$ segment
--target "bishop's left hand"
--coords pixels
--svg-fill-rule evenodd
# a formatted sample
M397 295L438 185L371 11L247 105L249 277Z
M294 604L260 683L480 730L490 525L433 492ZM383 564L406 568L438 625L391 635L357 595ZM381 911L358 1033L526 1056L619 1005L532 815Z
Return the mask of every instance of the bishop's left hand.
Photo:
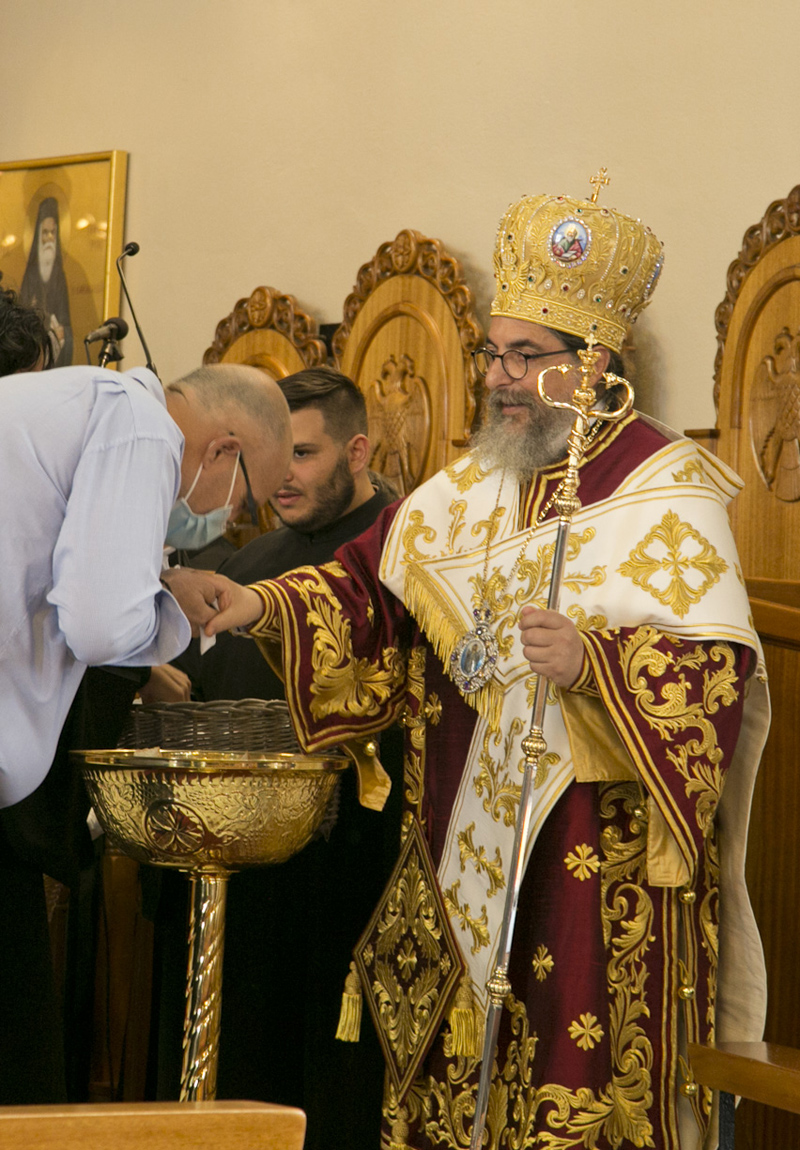
M530 664L531 670L549 679L558 686L568 688L577 680L583 665L584 647L577 628L569 619L555 611L534 608L526 605L521 611L519 624L524 654Z

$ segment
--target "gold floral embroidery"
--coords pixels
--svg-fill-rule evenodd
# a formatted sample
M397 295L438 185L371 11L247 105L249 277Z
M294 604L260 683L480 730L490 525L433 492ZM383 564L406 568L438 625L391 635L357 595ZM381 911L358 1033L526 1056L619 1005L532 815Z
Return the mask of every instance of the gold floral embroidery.
M537 547L535 555L520 561L517 574L520 586L515 590L508 585L507 571L501 565L491 568L485 581L481 573L476 573L469 580L473 587L472 601L475 606L486 604L496 622L493 627L500 654L506 657L512 652L514 639L512 632L522 607L531 604L544 608L547 604L554 549L554 542ZM596 565L587 575L570 568L563 585L577 594L589 587L598 586L605 581L605 567ZM590 527L583 532L570 535L567 547L567 563L574 564L580 554L582 547L595 536L595 529ZM488 524L484 521L477 526L484 528Z
M685 467L673 473L672 478L677 483L687 483L694 482L694 477L697 476L697 481L705 485L711 486L702 460L699 456L688 461Z
M731 706L738 698L734 653L728 644L718 643L708 649L702 644L691 645L682 655L657 649L660 635L653 627L638 628L623 646L621 662L628 688L633 694L638 711L666 744L665 755L684 779L686 795L697 794L696 821L704 835L708 833L721 795L724 778L722 770L723 754L717 743L716 729L710 717L717 713L720 706ZM683 672L687 670L697 671L703 666L702 699L690 700L692 685ZM655 681L671 669L674 673L659 691L657 700ZM685 644L672 637L671 644L675 651L681 652ZM693 729L700 733L694 737L688 737Z
M466 455L446 467L446 473L461 495L467 492L474 484L482 481L491 473L491 469L484 470L476 458Z
M465 871L467 861L471 862L477 873L485 872L489 880L489 888L487 892L487 897L491 897L505 887L506 883L502 868L502 859L499 846L495 850L495 862L490 861L486 855L485 848L481 846L476 849L473 842L472 837L476 825L474 821L467 826L465 830L458 833L457 838L461 861L461 872Z
M587 617L586 613L583 608L576 604L572 604L567 610L566 614L575 624L576 628L580 631L601 631L607 629L608 625L608 621L606 617L598 614Z
M411 747L406 751L404 763L405 798L422 822L421 805L424 782L427 724L437 725L441 719L442 707L440 698L434 692L425 701L425 674L427 650L423 645L413 648L409 656L406 685L407 695L413 702L416 712L407 704L401 714L401 721L408 731Z
M523 559L519 564L518 575L521 585L514 595L515 602L520 606L533 603L541 607L546 607L549 590L555 543L549 543L538 548L535 556ZM593 539L596 533L595 528L589 527L583 531L570 534L568 542L566 559L568 565L563 586L577 594L589 587L600 586L605 580L605 566L596 566L587 574L575 571L569 566L576 562L583 547Z
M595 1015L591 1013L582 1013L579 1021L573 1021L568 1028L568 1033L582 1050L591 1050L603 1038L604 1032Z
M538 789L545 785L549 776L550 768L561 761L560 755L556 752L549 751L541 755L538 761L536 771L533 782L534 789Z
M523 1150L534 1145L535 1091L532 1086L532 1071L537 1041L536 1035L531 1035L524 1005L510 995L506 1004L511 1022L512 1040L509 1044L502 1073L496 1073L491 1084L487 1116L488 1146L494 1150L501 1146L510 1150ZM424 1130L431 1143L448 1150L461 1150L469 1145L475 1102L475 1087L468 1080L477 1067L477 1059L461 1057L451 1059L445 1082L426 1077L416 1080L404 1101L411 1121ZM384 1114L390 1126L397 1112L397 1100L390 1088L387 1092ZM514 1121L509 1124L509 1116L513 1113Z
M446 937L435 898L418 847L419 831L406 840L407 855L393 885L383 898L357 959L361 974L365 978L379 1015L382 1040L388 1041L399 1079L412 1070L414 1062L427 1042L429 1027L442 1008L442 995L448 996L454 987L440 978L442 957L447 953Z
M502 737L501 732L493 730L487 726L479 759L479 769L473 783L477 797L484 796L483 808L498 823L502 817L505 826L514 826L520 794L521 784L513 778L509 765L515 742L521 735L524 725L521 719L514 719L503 742L503 757L498 761L492 756L491 746L500 744ZM516 778L521 779L518 762Z
M527 1150L534 1146L555 1150L597 1150L601 1146L653 1146L655 1134L649 1112L653 1104L652 1078L654 1056L651 1042L640 1023L650 1016L646 990L653 983L647 953L656 933L654 908L646 884L646 823L637 816L642 797L635 782L600 784L600 815L608 824L601 833L601 917L608 958L609 1012L606 1030L613 1070L608 1085L596 1091L586 1087L570 1090L558 1084L531 1085L537 1038L530 1033L525 1006L510 995L506 1003L514 1038L497 1064L491 1089L487 1125L491 1150ZM427 1076L416 1081L404 1101L411 1122L442 1150L461 1150L468 1145L475 1100L475 1059L451 1058L441 1079ZM716 946L716 908L709 903L704 931L704 945ZM708 876L714 886L719 871L715 845L706 854ZM389 1124L397 1110L397 1099L388 1091L386 1113ZM699 1101L699 1117L707 1128L708 1112L705 1100ZM669 1122L674 1122L674 1099L665 1099ZM619 812L628 816L620 824Z
M316 629L311 658L312 672L310 712L317 720L332 714L349 714L355 716L375 716L380 709L401 686L404 678L404 659L397 649L389 647L383 650L380 663L353 656L350 622L332 604L317 600L316 607L307 613L308 625Z
M498 506L493 509L488 519L479 520L474 523L471 529L471 535L481 544L486 547L490 547L496 536L501 521L505 513L505 507ZM485 536L481 541L480 537L481 535Z
M408 937L403 942L402 947L396 954L396 960L402 976L407 981L413 974L417 964L417 956L412 942Z
M573 872L573 876L582 882L591 877L600 868L600 859L595 853L592 847L587 844L582 844L575 847L575 853L571 852L565 857L564 861L568 869Z
M638 544L618 570L664 605L668 606L682 619L728 569L727 563L719 556L711 543L689 524L684 522L672 511L667 511L659 525L654 526ZM657 585L652 581L657 577L661 580ZM648 548L652 548L653 554L648 553Z
M320 566L319 569L332 577L345 579L350 577L350 574L338 560L333 560Z
M451 919L459 919L462 932L469 931L473 937L472 953L476 954L491 942L488 927L487 910L485 904L481 909L481 916L477 919L471 912L471 908L468 903L460 904L458 898L460 880L456 880L448 889L442 892L445 906Z
M544 981L549 973L553 970L555 963L554 959L544 944L540 944L532 960L532 964L536 977L538 981Z
M326 580L323 568L303 567L297 569L285 578L288 586L296 590L307 609L311 609L315 597L319 597L338 610L342 610L341 604L335 594L332 584ZM337 563L333 563L329 573L332 579L340 577Z
M406 562L410 559L421 560L426 557L416 548L416 539L421 536L425 543L432 544L436 541L436 530L425 525L423 513L419 511L412 511L409 522L404 531L402 537Z
M449 509L450 523L448 534L447 546L450 553L454 551L457 539L462 530L464 529L467 504L466 500L453 500L450 505Z

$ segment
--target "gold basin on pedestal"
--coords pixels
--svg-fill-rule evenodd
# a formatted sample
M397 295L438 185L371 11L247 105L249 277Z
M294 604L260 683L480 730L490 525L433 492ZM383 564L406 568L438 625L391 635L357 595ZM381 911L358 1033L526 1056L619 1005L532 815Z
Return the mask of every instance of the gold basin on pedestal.
M304 847L320 827L339 773L350 761L342 756L316 757L288 752L269 755L246 752L143 750L120 749L71 752L82 765L85 782L96 814L110 844L141 862L188 871L191 885L186 1002L180 1101L213 1100L216 1095L227 879L231 873L244 867L284 862Z
M320 826L340 771L349 764L344 756L319 757L287 753L260 755L250 752L231 753L117 749L77 752L93 807L111 845L145 863L207 873L230 872L249 866L284 862L305 846Z

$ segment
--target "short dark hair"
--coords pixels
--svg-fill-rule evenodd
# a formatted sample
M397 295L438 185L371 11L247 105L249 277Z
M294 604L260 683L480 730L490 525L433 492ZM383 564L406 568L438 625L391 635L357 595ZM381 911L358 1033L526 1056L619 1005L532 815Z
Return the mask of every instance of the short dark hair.
M327 434L338 443L345 444L357 434L367 435L368 425L365 399L362 393L350 378L330 367L322 366L300 371L277 381L287 401L290 413L310 406L321 410Z
M16 294L13 290L0 288L0 377L22 371L33 370L41 357L45 368L52 366L52 346L43 315L36 309L18 304Z

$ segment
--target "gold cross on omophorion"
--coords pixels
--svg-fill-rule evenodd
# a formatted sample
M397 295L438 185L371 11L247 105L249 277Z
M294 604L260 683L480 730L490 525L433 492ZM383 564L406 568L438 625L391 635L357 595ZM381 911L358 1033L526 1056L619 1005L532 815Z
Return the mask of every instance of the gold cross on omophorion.
M610 178L607 173L607 168L603 167L598 174L592 177L589 181L593 188L591 196L591 202L596 203L598 199L601 188L610 183Z

